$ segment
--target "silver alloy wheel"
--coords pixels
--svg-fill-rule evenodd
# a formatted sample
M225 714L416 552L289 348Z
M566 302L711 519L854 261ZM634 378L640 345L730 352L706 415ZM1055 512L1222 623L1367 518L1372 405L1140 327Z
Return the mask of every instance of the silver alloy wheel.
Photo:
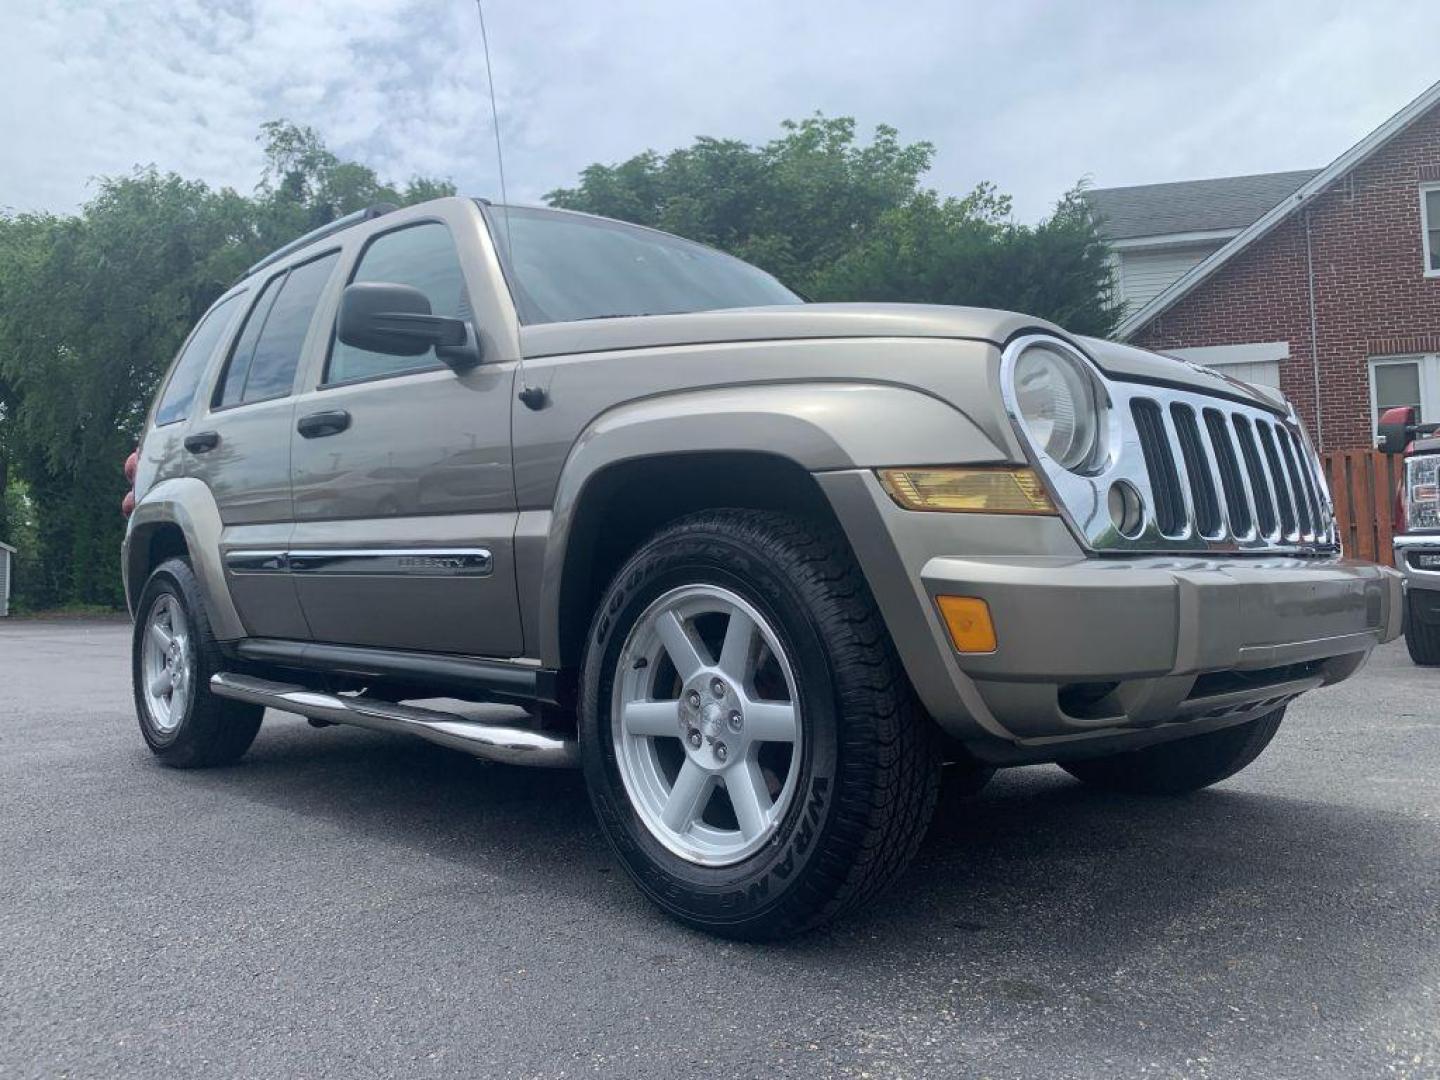
M145 705L151 722L156 729L166 734L176 731L185 715L193 683L193 653L184 612L178 600L170 593L162 593L151 607L143 640L141 669Z
M654 601L634 624L619 655L612 699L611 726L617 763L629 800L650 833L670 851L692 863L709 866L732 865L752 855L770 839L793 799L800 771L802 727L795 674L774 630L753 606L733 592L711 584L675 588Z

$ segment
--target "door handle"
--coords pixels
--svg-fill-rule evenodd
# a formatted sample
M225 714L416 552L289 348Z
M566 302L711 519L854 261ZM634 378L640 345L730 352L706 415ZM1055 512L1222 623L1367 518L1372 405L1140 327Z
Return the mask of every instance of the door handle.
M330 410L310 414L300 418L297 424L297 432L304 438L318 438L338 434L349 428L351 421L351 414L344 410Z
M215 448L220 443L220 436L218 432L211 431L188 435L182 443L187 451L198 454L207 452Z

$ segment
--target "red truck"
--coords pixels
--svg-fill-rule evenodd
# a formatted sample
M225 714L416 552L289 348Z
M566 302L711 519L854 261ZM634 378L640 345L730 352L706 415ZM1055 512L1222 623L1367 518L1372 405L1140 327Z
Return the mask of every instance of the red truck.
M1416 408L1406 407L1385 411L1379 426L1378 446L1383 452L1403 457L1403 468L1395 501L1394 546L1395 567L1404 574L1405 604L1404 634L1411 658L1419 665L1440 665L1440 423L1420 424Z

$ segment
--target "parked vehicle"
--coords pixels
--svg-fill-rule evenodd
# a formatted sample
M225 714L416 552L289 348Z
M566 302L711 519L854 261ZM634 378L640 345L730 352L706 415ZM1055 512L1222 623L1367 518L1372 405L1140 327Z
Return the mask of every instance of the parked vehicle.
M1400 575L1341 558L1325 479L1292 408L1276 393L1140 349L1070 335L1045 321L1003 311L893 304L808 304L756 267L672 236L586 215L452 198L345 218L262 260L201 319L163 383L135 459L123 563L134 622L134 693L142 735L162 761L182 768L235 761L252 743L265 707L431 739L496 761L582 768L604 834L640 889L691 925L746 939L789 935L863 904L907 865L927 827L945 760L979 783L996 767L1055 761L1085 782L1132 793L1185 793L1229 777L1261 753L1297 695L1347 677L1401 628ZM520 703L530 718L503 726L425 699Z
M1413 406L1388 410L1381 419L1379 445L1384 452L1403 458L1403 468L1396 496L1394 529L1394 562L1404 575L1405 605L1404 634L1410 656L1417 665L1440 665L1440 424L1421 425Z

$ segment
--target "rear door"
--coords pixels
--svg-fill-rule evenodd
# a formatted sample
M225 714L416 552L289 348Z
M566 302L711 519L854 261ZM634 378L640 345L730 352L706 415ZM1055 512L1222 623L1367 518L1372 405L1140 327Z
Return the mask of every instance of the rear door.
M232 596L247 631L253 636L303 638L309 635L292 581L279 570L293 530L294 516L291 488L291 436L294 426L296 376L307 347L320 347L311 338L316 309L340 262L336 249L277 272L246 296L250 305L214 385L207 407L193 418L184 440L184 452L191 461L190 473L206 481L216 499L222 522L222 555Z
M512 553L516 511L511 468L510 411L514 363L490 362L457 376L431 353L408 357L367 352L332 339L313 391L301 396L292 433L296 528L290 548L290 569L307 622L316 641L508 658L523 651ZM435 314L474 319L477 291L486 285L462 264L455 231L480 228L478 213L442 210L374 232L363 245L348 280L411 285L425 293Z

